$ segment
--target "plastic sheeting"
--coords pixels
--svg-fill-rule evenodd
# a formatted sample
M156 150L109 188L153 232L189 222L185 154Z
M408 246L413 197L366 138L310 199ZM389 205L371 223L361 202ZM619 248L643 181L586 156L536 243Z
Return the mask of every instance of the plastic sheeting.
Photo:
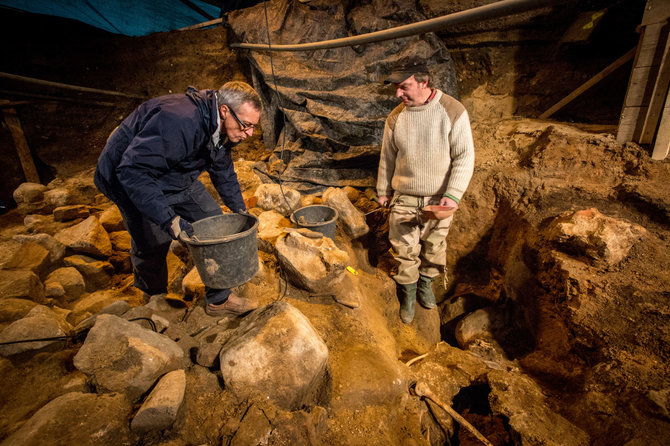
M423 57L429 63L434 86L457 98L457 86L454 66L448 50L438 38L429 34L357 46L323 50L273 53L272 66L268 52L247 51L247 56L251 65L252 80L264 103L261 121L266 148L275 150L268 162L257 164L256 170L266 182L280 179L291 187L306 193L317 193L328 187L349 186L363 188L375 186L380 147L386 117L399 102L392 87L383 85L381 79L390 73L392 65L403 56L413 54ZM290 0L267 2L271 44L314 42L361 34L426 19L414 10L403 11L394 3L384 9L384 3L347 6L347 2L310 2L306 4ZM238 42L267 43L265 24L264 8L260 5L228 14L228 20Z
M77 20L113 33L122 34L130 36L140 36L157 32L173 30L204 22L215 18L219 18L221 14L221 8L199 0L190 0L186 3L180 0L33 0L29 1L21 0L0 0L0 7L6 7L33 13L62 17ZM208 17L187 6L189 2L204 11Z

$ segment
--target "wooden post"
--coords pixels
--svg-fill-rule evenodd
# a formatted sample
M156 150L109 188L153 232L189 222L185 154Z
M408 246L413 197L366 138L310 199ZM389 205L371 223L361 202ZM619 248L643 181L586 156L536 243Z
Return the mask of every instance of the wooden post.
M650 100L649 107L643 125L639 143L643 144L649 144L653 141L663 109L670 83L670 38L665 42L665 47L656 80Z
M27 182L40 183L39 176L32 157L19 119L15 109L13 108L3 108L3 113L5 121L11 133L23 170Z
M670 150L670 90L668 90L668 95L665 102L665 105L656 137L652 154L652 159L657 160L662 160L666 158Z

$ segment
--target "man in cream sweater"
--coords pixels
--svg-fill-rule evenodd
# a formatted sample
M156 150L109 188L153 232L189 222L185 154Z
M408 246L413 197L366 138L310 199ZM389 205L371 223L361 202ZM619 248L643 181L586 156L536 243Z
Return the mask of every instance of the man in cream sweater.
M384 82L394 84L397 97L403 101L390 114L386 120L378 173L377 188L380 204L392 206L389 235L395 258L399 263L398 272L394 277L401 305L400 314L403 323L410 323L414 317L416 299L425 308L435 308L436 302L431 283L444 269L446 262L446 239L453 217L442 219L429 219L420 211L424 206L434 204L457 208L472 176L474 165L474 145L467 111L456 99L431 86L429 73L425 62L415 57L407 57L398 61Z

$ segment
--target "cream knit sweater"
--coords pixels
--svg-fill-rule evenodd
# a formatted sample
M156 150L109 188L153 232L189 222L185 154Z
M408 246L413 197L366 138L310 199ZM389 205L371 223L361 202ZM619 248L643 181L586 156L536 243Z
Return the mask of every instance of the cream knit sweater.
M391 196L394 192L417 196L431 196L448 194L460 200L469 184L474 168L474 147L468 114L462 104L452 97L436 89L436 94L428 104L414 107L406 107L402 104L395 108L387 118L384 131L377 183L377 192L379 196Z

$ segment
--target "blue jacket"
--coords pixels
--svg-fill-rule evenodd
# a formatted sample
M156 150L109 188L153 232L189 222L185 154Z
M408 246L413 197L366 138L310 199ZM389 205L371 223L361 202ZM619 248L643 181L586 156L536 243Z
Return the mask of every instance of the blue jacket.
M134 206L156 224L165 225L175 217L175 211L169 206L166 196L188 189L203 171L207 170L225 205L234 211L246 210L233 164L230 149L232 145L216 148L211 138L217 128L217 105L214 90L197 90L190 86L185 94L175 94L158 97L143 103L122 122L109 138L98 160L94 181L97 187L111 200L118 203L131 201Z

